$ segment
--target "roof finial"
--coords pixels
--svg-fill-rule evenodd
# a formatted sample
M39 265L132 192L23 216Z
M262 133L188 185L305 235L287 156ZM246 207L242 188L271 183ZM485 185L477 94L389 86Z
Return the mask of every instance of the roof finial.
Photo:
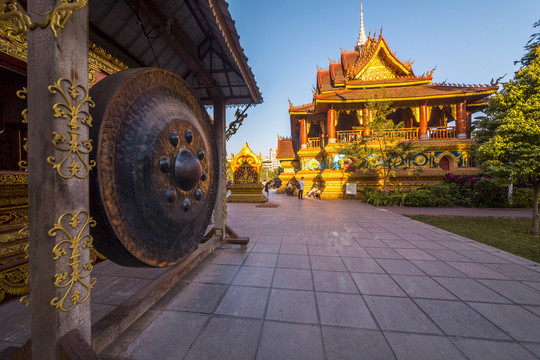
M355 47L356 50L360 50L362 46L366 43L367 40L364 28L363 15L363 5L361 1L361 19L360 26L359 37Z

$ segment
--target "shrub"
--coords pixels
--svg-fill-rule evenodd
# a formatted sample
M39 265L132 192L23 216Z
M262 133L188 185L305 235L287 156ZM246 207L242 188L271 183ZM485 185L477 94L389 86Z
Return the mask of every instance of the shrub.
M514 187L512 196L511 207L520 208L531 208L533 205L534 189L529 187L518 188Z
M442 183L438 184L429 184L420 186L418 189L426 190L430 191L433 195L443 197L448 195L449 191L449 185L445 183Z
M414 207L433 207L442 206L440 200L432 193L428 190L422 189L414 189L407 192L404 201L404 205Z
M390 206L403 205L405 194L398 190L394 190L394 191L385 195L379 190L368 188L364 188L362 200L366 203L371 204L377 206Z
M508 206L507 193L507 189L505 186L497 184L494 180L488 178L478 181L474 186L472 200L473 204L478 207L504 207Z

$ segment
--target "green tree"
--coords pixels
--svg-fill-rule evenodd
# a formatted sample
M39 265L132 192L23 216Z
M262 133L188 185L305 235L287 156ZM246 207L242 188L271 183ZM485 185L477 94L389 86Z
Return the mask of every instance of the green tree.
M481 118L476 125L475 136L478 144L477 155L481 167L488 173L494 176L504 183L509 183L514 179L527 179L533 182L534 189L533 216L531 234L539 235L539 224L540 216L538 206L540 191L540 43L536 40L534 49L530 47L534 40L540 38L539 34L534 34L526 47L527 53L520 62L522 66L515 74L513 79L503 85L503 89L489 100L489 104L485 112L487 116ZM540 26L540 21L534 25Z
M386 118L392 112L390 102L384 102L368 101L367 107L372 116L372 120L370 124L365 126L352 128L362 130L368 127L370 130L371 137L363 137L361 141L356 141L343 148L344 153L353 159L355 166L366 171L371 169L375 169L383 180L383 194L386 194L389 178L395 176L395 170L399 168L408 168L409 162L417 152L422 150L417 149L413 150L413 142L406 140L406 132L402 130L404 127L403 121L395 125L393 120Z

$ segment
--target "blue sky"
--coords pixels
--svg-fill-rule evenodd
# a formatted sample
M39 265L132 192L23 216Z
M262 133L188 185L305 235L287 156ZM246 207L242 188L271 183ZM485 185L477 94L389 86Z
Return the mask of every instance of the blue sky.
M358 38L360 22L360 0L321 1L317 0L229 0L229 9L240 37L240 41L264 98L264 103L248 110L248 116L238 131L227 143L227 154L238 153L246 140L254 153L268 156L270 147L277 147L277 134L290 136L290 123L288 113L288 98L295 105L310 103L316 78L316 66L328 67L329 59L340 59L340 48L352 50ZM420 0L399 1L385 0L363 0L365 32L378 33L383 26L383 35L392 51L403 61L414 60L412 67L415 74L421 74L437 66L433 81L438 82L483 84L507 73L503 81L511 78L517 69L513 62L521 58L524 46L535 29L531 26L540 18L540 0L467 0L440 1ZM233 120L234 111L228 110L228 122Z

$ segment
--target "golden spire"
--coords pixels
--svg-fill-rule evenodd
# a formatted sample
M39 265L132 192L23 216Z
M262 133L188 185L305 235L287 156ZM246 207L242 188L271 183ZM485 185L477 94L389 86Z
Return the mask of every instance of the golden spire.
M364 28L363 15L363 5L361 1L361 19L360 26L359 37L355 47L356 50L360 51L361 47L365 44L367 40L366 35Z

